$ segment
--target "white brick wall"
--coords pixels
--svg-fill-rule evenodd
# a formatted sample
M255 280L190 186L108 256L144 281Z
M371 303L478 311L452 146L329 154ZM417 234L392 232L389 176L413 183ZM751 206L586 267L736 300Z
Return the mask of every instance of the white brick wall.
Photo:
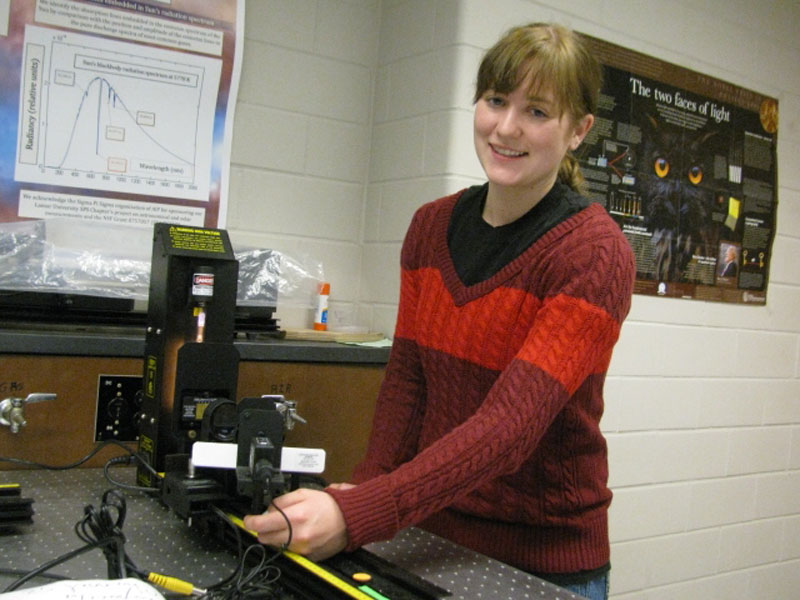
M412 213L421 204L483 178L472 148L471 101L476 67L482 53L507 27L527 21L555 20L583 32L780 99L778 234L775 241L766 308L637 296L611 365L606 391L607 408L603 423L609 444L614 501L611 510L612 596L620 600L704 599L709 598L774 600L800 597L800 195L800 37L800 6L797 2L736 0L571 0L248 0L244 64L236 117L228 226L234 241L318 257L333 285L332 299L358 305L363 322L391 334L396 316L399 247ZM307 310L279 305L278 315L286 326L307 326Z
M228 227L234 244L274 248L302 260L321 262L338 301L353 304L358 300L362 253L361 241L365 208L365 184L370 162L373 92L381 18L379 0L348 1L340 0L249 0L246 5L244 56L233 140ZM306 307L284 303L277 314L284 326L309 326L311 311Z

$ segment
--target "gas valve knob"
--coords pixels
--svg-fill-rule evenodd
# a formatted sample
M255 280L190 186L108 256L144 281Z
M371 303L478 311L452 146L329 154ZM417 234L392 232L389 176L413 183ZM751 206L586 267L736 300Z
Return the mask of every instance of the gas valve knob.
M14 397L10 397L0 401L0 425L5 425L10 427L11 433L18 433L21 427L24 427L27 423L24 414L24 408L26 404L55 400L58 396L53 393L31 393L26 398Z

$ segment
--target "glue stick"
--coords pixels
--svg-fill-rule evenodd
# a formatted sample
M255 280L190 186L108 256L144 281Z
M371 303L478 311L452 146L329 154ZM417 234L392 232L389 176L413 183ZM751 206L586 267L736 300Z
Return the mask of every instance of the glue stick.
M320 283L318 288L317 303L313 327L316 330L323 331L327 331L328 313L328 300L330 293L330 284L326 282Z

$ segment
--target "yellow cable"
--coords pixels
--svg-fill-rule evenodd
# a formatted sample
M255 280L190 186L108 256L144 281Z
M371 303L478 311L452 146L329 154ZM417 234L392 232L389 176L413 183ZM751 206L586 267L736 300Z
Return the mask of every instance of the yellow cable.
M207 591L194 587L191 583L172 577L165 576L151 571L148 575L148 581L173 592L187 596L204 594Z

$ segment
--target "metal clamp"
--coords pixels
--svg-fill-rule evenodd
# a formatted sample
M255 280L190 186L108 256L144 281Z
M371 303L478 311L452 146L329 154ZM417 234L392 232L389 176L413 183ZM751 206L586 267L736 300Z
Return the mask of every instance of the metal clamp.
M14 397L10 397L0 401L0 425L5 425L10 427L11 433L18 433L21 427L24 427L27 423L24 414L24 408L26 404L48 401L57 399L57 394L51 393L31 393L26 398Z
M296 407L297 403L293 400L286 399L281 396L266 396L275 399L276 408L281 415L283 416L286 430L293 430L295 423L307 424L306 420L298 414Z

